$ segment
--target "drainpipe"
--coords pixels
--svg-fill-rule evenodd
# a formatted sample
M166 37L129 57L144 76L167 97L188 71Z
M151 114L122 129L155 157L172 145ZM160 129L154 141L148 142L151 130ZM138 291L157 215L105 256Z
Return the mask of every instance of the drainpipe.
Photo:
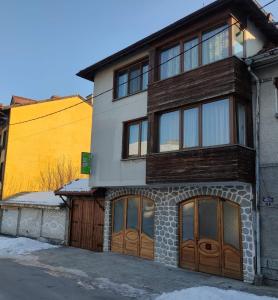
M261 83L259 77L252 71L251 67L252 61L249 65L248 70L251 75L254 79L256 83L256 102L255 125L255 138L256 160L255 166L256 180L255 194L256 206L256 267L257 283L261 281L262 277L261 270L261 247L260 224L260 210L259 206L260 192L260 99Z

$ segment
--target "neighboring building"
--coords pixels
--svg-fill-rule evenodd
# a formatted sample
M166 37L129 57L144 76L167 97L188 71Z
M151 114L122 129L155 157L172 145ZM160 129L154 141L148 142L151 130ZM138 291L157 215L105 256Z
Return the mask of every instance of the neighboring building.
M261 232L261 252L262 260L261 262L263 275L269 282L278 281L278 239L276 233L278 229L278 48L274 48L253 57L248 61L252 69L260 81L259 86L260 118L259 152L260 170L260 194L261 194L259 206L260 206ZM253 101L256 102L257 93L254 81Z
M39 101L13 96L10 105L2 107L0 112L1 132L1 194L3 199L17 193L24 192L54 190L61 186L70 180L77 178L87 177L87 175L81 175L81 152L90 152L91 138L92 112L92 104L79 96L53 97L50 99Z
M218 0L209 5L97 63L79 72L79 76L94 82L93 158L90 184L92 188L105 187L106 191L104 230L104 249L156 260L165 264L244 280L253 283L256 268L255 201L255 155L253 129L251 77L243 58L255 55L269 44L278 42L278 31L265 12L261 10L254 0Z

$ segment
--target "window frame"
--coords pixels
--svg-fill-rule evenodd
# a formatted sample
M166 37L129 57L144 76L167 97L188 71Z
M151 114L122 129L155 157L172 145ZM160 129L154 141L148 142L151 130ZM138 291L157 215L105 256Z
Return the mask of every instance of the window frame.
M149 131L149 124L147 116L142 118L140 118L124 122L123 123L123 133L122 137L123 141L122 152L122 160L137 159L146 157L148 153L148 149ZM138 155L129 155L129 140L130 126L139 124L139 130L138 149ZM146 154L141 155L142 132L142 123L147 120L147 149Z
M143 78L142 74L143 68L146 64L149 65L149 58L150 57L146 56L145 57L133 62L126 65L114 71L113 80L113 101L115 101L137 94L145 91L149 88L143 89L142 90L143 84ZM140 66L140 86L139 90L133 93L130 93L130 80L131 82L130 76L132 69L136 68L136 66ZM118 75L124 72L126 71L127 75L127 95L119 97L118 96ZM150 78L149 75L148 73L148 78Z
M230 95L230 96L219 97L204 101L194 104L185 105L180 107L167 110L158 113L156 119L156 123L155 152L163 154L164 153L170 153L182 151L202 149L221 147L229 146L234 145L239 145L243 147L252 148L253 146L250 141L251 137L251 133L248 124L248 115L249 103ZM229 103L229 144L224 144L207 146L203 146L202 135L202 127L203 123L202 116L202 106L206 104L228 99ZM163 114L175 111L179 111L179 149L171 151L164 151L160 152L160 118ZM183 138L184 134L184 111L193 108L198 108L198 139L199 145L192 147L184 147L184 142ZM237 116L237 104L239 102L245 105L246 109L246 145L239 144L238 136L237 133L238 129Z
M233 42L234 44L233 36L232 27L228 27L237 21L239 22L238 26L244 27L242 22L235 18L230 13L229 17L223 18L215 22L211 22L207 28L203 28L195 31L190 32L179 37L175 39L161 45L157 49L156 60L159 67L157 68L155 77L157 81L168 80L166 79L172 78L181 74L193 71L201 67L209 65L209 64L217 62L221 60L217 60L208 64L203 64L202 57L202 35L218 28L227 25L228 35L228 58L234 55L233 52ZM176 45L180 45L180 72L176 75L161 80L160 63L161 65L161 53L164 51L176 46ZM195 38L198 39L198 63L197 67L189 70L185 70L184 65L184 43L189 42ZM243 57L246 57L246 41L245 34L243 34L243 48L244 50Z

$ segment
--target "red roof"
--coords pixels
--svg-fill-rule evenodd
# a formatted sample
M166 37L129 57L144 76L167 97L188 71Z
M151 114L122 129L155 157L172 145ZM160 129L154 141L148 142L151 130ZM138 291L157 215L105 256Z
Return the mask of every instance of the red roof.
M12 105L14 104L23 105L37 102L38 101L33 99L17 96L12 96L12 98L10 104Z

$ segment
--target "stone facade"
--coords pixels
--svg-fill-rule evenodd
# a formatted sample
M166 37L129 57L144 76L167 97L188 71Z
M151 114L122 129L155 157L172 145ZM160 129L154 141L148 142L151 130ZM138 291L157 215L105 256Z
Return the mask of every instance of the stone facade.
M182 202L195 196L218 196L234 202L240 205L241 215L242 238L243 258L243 265L244 281L249 282L253 282L255 273L254 264L255 253L252 210L252 201L253 197L252 186L248 184L243 184L239 185L229 185L225 186L217 185L196 185L173 187L160 187L130 188L126 187L118 188L107 189L105 207L104 236L104 251L109 251L110 247L111 231L111 201L119 197L126 195L141 195L152 199L155 203L156 208L155 213L155 261L160 262L166 265L174 266L178 266L179 257L178 244L179 246L178 233L178 203Z

